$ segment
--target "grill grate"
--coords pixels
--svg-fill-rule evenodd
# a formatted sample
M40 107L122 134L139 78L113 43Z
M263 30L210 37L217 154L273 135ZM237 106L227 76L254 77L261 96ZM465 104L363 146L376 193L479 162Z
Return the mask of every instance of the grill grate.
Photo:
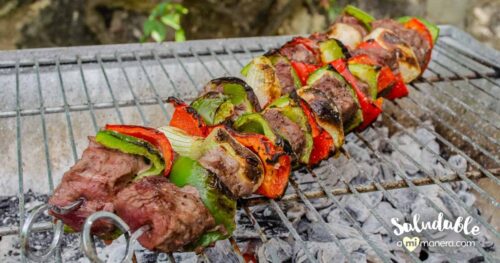
M26 215L25 193L29 188L38 193L50 193L66 169L75 162L86 145L86 135L94 133L107 122L132 123L154 126L164 125L172 112L163 101L169 96L174 95L188 100L194 98L205 82L218 76L239 75L239 69L251 58L285 42L289 37L256 38L201 41L161 45L153 44L34 50L0 53L0 133L4 139L0 144L0 150L8 156L1 161L0 173L3 177L0 186L9 195L17 195L19 202L19 215ZM485 179L498 190L500 183L499 139L500 113L499 97L500 85L500 54L480 46L467 35L451 27L443 27L440 40L433 54L433 59L423 77L411 85L412 89L409 97L395 102L386 102L382 120L368 131L383 138L381 126L406 134L423 149L432 153L443 166L454 171L452 175L436 176L392 141L385 140L394 150L426 175L423 179L412 179L373 145L367 132L351 134L347 140L359 142L380 162L392 168L400 179L386 182L372 176L368 184L354 185L342 175L339 179L346 186L333 189L322 182L329 173L323 169L298 171L292 176L287 194L280 201L268 200L261 197L250 197L239 204L263 243L269 239L252 210L254 206L269 205L274 210L291 236L302 248L309 261L318 262L287 215L286 203L301 202L327 232L344 255L348 255L346 247L314 206L311 200L324 197L338 207L357 232L373 250L380 261L390 262L392 257L381 249L380 241L367 234L338 197L351 194L370 212L394 240L403 239L394 234L382 215L371 206L363 193L379 191L394 204L400 203L390 190L406 188L423 197L428 207L444 214L447 219L454 220L441 207L425 195L418 186L433 184L437 185L495 238L500 240L498 229L464 202L446 183L463 181L489 203L492 209L499 209L496 192L488 191L477 182ZM408 127L420 125L451 153L462 156L473 169L465 172L456 169L440 154L414 136ZM18 234L18 225L0 225L0 237ZM298 180L302 173L312 177L311 183L319 186L312 190L303 190L304 182ZM495 262L494 255L477 245L476 250L488 261ZM45 231L53 228L48 221L34 225L35 231ZM236 239L229 240L239 258L243 260ZM405 251L412 262L421 262L418 254ZM430 119L437 129L428 128L423 122ZM432 240L424 230L421 237ZM23 216L19 216L19 225L23 224ZM400 205L396 205L399 211L405 209ZM467 240L472 240L468 235L462 235ZM59 250L56 257L62 261ZM356 169L363 170L358 164ZM351 262L355 259L346 257Z

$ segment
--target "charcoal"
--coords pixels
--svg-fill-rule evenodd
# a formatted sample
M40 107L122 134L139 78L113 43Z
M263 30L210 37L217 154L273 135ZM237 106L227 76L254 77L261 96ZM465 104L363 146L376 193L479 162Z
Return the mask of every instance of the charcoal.
M215 246L209 248L205 250L205 254L210 262L225 262L229 263L236 262L234 263L239 262L238 256L237 256L228 240L223 240L216 242Z
M382 202L376 207L375 211L381 218L386 225L390 227L392 226L391 221L390 223L391 218L398 218L400 223L404 221L404 216L399 210L395 209L387 202ZM371 215L364 221L362 229L368 233L377 234L388 234L386 230L381 223L374 215Z
M361 201L357 198L353 196L346 196L346 197L342 199L342 203L344 204L346 209L351 215L351 216L359 222L364 222L368 217L370 213L369 212Z
M453 170L454 168L456 172L461 173L465 173L467 169L467 162L465 158L459 155L454 155L450 157L449 156L448 163Z
M280 239L272 238L265 243L261 245L258 251L258 262L284 262L290 260L292 256L292 246L287 242Z

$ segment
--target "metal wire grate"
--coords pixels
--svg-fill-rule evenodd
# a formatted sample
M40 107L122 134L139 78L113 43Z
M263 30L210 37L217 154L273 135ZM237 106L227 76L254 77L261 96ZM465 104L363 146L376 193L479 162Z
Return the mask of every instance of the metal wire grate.
M38 193L50 193L63 174L76 160L86 145L86 136L94 133L106 123L123 123L156 126L165 125L172 112L163 100L172 95L188 100L195 97L205 82L219 76L239 75L239 70L251 58L285 42L289 37L254 38L200 41L193 41L181 44L167 44L125 45L21 51L0 53L0 150L5 156L0 162L0 189L19 198L19 222L22 226L26 210L24 195L29 188ZM499 139L500 113L499 97L500 85L500 54L479 45L467 35L451 27L443 27L440 40L433 54L433 59L423 77L413 84L409 97L395 102L386 102L382 120L371 128L370 132L382 136L382 126L408 135L423 148L433 153L442 165L454 171L452 175L436 176L413 157L401 150L400 146L388 140L391 147L408 161L418 167L427 177L412 179L373 145L365 133L355 133L347 139L360 142L377 159L394 170L400 179L395 181L384 181L373 177L369 183L356 185L341 177L345 186L332 189L321 181L330 174L324 169L299 171L291 178L289 192L279 201L253 197L241 201L240 206L264 244L269 239L252 210L254 206L269 205L276 213L292 238L299 244L311 262L318 262L286 214L286 204L290 202L302 202L323 227L343 254L348 255L345 245L325 221L311 202L312 199L325 198L334 203L382 261L391 262L390 255L382 251L378 240L373 240L339 200L339 196L352 195L362 203L394 240L401 240L377 211L370 206L363 193L378 191L387 199L398 203L391 190L407 187L424 198L428 207L439 212L443 209L422 193L420 186L434 184L442 188L456 205L462 208L496 238L500 240L497 228L468 205L446 185L451 182L463 181L488 202L492 209L499 209L496 191L487 190L477 182L484 179L498 190L500 183ZM466 172L460 171L449 165L444 156L417 139L408 129L413 125L420 125L427 120L431 120L437 129L426 128L447 151L464 157L472 169ZM303 190L300 174L307 174L317 186L314 190ZM18 234L18 225L0 226L0 237ZM477 245L476 250L488 261L495 262L494 255ZM35 229L42 231L52 229L49 221L35 224ZM411 262L420 262L418 254L406 252ZM241 254L235 239L230 240L241 261ZM424 231L421 236L429 238ZM470 236L462 235L467 241Z

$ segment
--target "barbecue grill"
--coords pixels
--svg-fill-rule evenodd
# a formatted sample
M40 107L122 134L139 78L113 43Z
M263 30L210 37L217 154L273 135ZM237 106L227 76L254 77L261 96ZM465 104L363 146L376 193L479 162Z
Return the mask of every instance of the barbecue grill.
M313 170L299 170L292 175L286 195L280 200L275 201L256 196L240 201L239 227L233 238L226 242L232 259L242 261L244 253L251 251L252 244L268 244L272 240L288 240L302 252L291 254L295 261L300 257L313 263L322 260L302 231L303 225L291 217L298 204L304 208L307 217L332 241L328 244L348 261L358 261L342 234L325 219L322 203L339 210L378 262L396 260L392 254L385 253L389 244L374 238L344 199L349 196L355 199L394 241L404 238L395 235L382 210L371 204L369 194L378 193L402 213L408 209L396 193L401 189L408 189L408 193L420 196L425 201L423 208L445 213L445 217L453 221L459 215L445 212L443 207L427 194L425 186L436 186L454 206L473 218L494 245L477 245L472 249L483 261L498 262L500 239L498 222L500 179L499 147L500 143L500 53L483 46L464 32L449 26L441 26L441 34L428 69L421 78L411 84L410 96L393 102L385 101L383 116L366 132L349 134L346 141L354 147L346 147L344 161L330 160ZM2 247L0 258L15 261L26 259L19 246L18 234L28 209L46 198L65 171L75 162L87 143L87 135L93 134L106 123L125 123L158 127L167 124L172 110L165 101L168 96L176 96L189 101L196 96L207 81L219 76L240 76L239 70L252 58L289 40L288 36L189 41L185 43L139 44L24 50L0 53L0 151L3 157L0 162L1 188L0 243L13 241ZM391 180L377 176L367 176L368 180L354 180L341 172L344 164L350 163L363 174L363 167L357 164L360 157L356 149L369 153L369 158L391 170L393 175ZM405 136L451 173L437 173L406 150L404 143L389 139L398 134ZM55 257L58 261L72 261L84 256L78 252L70 257L64 250L77 250L78 242L75 234L66 234L64 247L57 250ZM34 235L50 244L50 232L53 227L48 216L33 226ZM166 256L143 252L143 261L181 261L187 258L184 252ZM386 156L385 148L416 168L420 176L416 177ZM434 253L423 246L419 251L401 250L401 257L410 262L423 261L422 253ZM458 183L471 190L477 200L472 204L453 190ZM415 126L432 136L439 146L438 150L415 134ZM458 168L448 161L451 156L458 156L466 161L466 169ZM437 249L451 261L458 261L451 250ZM272 261L281 259L277 251L269 252ZM425 231L417 235L424 239L432 238ZM335 185L328 183L332 176L339 180ZM472 236L462 235L465 240L473 240ZM202 253L201 258L210 259L209 255ZM49 245L38 242L43 248Z

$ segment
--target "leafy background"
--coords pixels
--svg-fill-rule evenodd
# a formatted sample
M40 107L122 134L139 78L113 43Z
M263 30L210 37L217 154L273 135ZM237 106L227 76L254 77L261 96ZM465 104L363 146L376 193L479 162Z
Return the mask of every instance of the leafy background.
M377 17L395 17L405 15L419 15L441 24L452 24L467 31L488 45L500 49L500 1L496 0L381 0L377 1L313 0L148 0L0 0L0 49L10 49L121 43L135 43L143 41L181 41L185 39L198 39L307 33L324 29L335 17L344 5L350 3L365 9Z

